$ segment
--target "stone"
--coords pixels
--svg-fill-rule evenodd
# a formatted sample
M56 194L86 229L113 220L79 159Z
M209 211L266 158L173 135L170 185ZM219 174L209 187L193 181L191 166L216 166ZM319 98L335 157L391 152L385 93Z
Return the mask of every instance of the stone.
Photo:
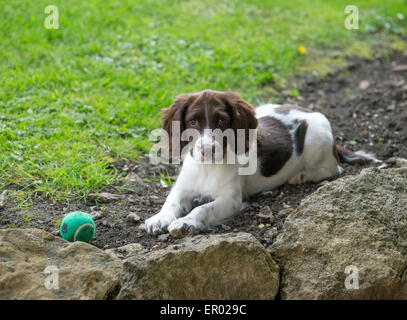
M142 219L135 213L132 213L128 214L126 219L130 222L133 223L137 223Z
M362 80L359 84L359 89L362 90L366 90L370 85L370 83L368 81L364 80Z
M282 267L280 294L282 299L407 299L407 168L383 169L373 168L364 169L359 175L341 178L322 186L314 193L303 200L298 208L293 211L286 219L282 231L270 248L271 255Z
M117 291L120 284L122 269L122 262L117 258L87 243L81 242L75 242L71 243L38 229L21 229L11 228L0 230L0 299L105 299L113 297ZM55 279L58 274L58 281Z
M266 206L262 208L258 214L256 214L257 218L258 218L262 221L266 222L267 221L273 222L275 221L275 217L273 215L271 210L269 206Z
M390 164L395 165L398 167L407 167L407 159L396 157L392 157L386 160L386 164Z
M201 235L182 239L180 244L162 249L153 250L147 253L135 255L124 261L123 285L117 299L274 299L278 291L279 279L279 268L265 249L251 234L239 232L216 235Z

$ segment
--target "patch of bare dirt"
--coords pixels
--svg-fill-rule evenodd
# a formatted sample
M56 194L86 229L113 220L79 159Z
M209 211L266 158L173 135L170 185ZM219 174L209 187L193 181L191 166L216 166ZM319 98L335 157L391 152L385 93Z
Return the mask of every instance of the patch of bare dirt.
M339 143L352 150L362 150L375 153L381 160L394 156L407 158L407 56L400 52L390 57L378 57L371 61L353 59L350 63L349 68L329 75L322 79L307 78L297 97L282 94L281 100L285 102L294 102L324 113L332 123ZM97 226L97 232L91 243L102 249L118 247L127 244L137 242L148 248L160 248L180 241L167 235L156 237L148 235L143 228L144 220L159 211L169 191L159 181L159 170L168 170L168 175L175 179L178 169L174 166L152 166L146 157L131 162L119 161L114 164L126 177L116 187L123 187L119 193L115 187L107 189L102 202L98 202L94 199L64 204L41 198L33 199L29 206L23 206L12 198L2 201L0 212L0 227L35 227L59 234L58 222L67 212L78 210L93 213ZM266 246L270 244L281 229L284 220L303 198L315 191L321 184L308 183L303 185L295 186L286 184L274 190L261 193L253 197L247 202L244 210L229 221L206 232L219 233L235 231L243 231L251 233ZM342 176L359 172L364 167L344 165L345 171ZM122 195L112 197L109 193ZM272 213L272 218L267 217Z

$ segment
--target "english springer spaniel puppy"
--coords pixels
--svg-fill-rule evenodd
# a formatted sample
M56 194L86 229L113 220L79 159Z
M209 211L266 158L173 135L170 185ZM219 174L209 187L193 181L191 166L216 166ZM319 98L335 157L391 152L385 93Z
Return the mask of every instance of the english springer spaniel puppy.
M207 90L197 93L180 95L170 108L166 109L163 119L163 127L168 133L172 142L172 122L179 121L181 130L194 129L200 134L187 150L179 176L172 188L160 212L145 221L147 232L156 235L167 231L175 237L195 234L219 223L240 211L243 201L249 196L262 191L275 188L287 182L293 184L320 181L342 173L341 163L364 163L370 161L379 162L375 157L362 151L352 152L336 144L330 123L325 116L318 112L292 105L277 105L267 104L255 108L234 92L222 92ZM211 133L217 130L223 132L228 129L239 136L238 130L243 131L244 149L236 147L237 139L223 143L224 136L220 139ZM243 165L252 161L257 164L250 174L240 174ZM193 200L198 197L212 200L193 209ZM239 159L232 164L226 160L226 153L231 151ZM249 129L255 130L256 138L250 140ZM185 147L186 141L180 141L181 147Z

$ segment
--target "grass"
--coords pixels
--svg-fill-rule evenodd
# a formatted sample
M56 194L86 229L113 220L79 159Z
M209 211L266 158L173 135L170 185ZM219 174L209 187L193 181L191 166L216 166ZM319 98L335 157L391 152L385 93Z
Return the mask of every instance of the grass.
M239 91L248 101L272 100L275 86L284 86L287 77L304 69L317 56L322 57L330 52L348 55L370 46L376 39L375 33L406 35L406 20L397 19L397 13L407 14L405 0L375 0L353 1L359 8L361 30L350 31L344 28L344 2L339 0L289 1L240 0L140 1L125 0L51 1L59 10L59 30L44 29L45 8L51 2L41 0L31 1L13 0L2 2L0 14L0 189L11 183L31 192L41 192L48 196L59 198L74 196L82 197L116 181L119 177L110 164L116 159L133 159L149 150L148 133L160 124L160 109L169 106L176 95L208 88ZM297 48L301 45L307 49L307 54L300 55Z

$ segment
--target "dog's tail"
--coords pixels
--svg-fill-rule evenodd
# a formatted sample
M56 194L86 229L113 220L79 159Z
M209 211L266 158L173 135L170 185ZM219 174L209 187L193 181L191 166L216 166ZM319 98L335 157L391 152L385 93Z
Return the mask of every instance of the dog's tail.
M366 151L361 150L354 152L351 151L337 144L335 144L334 148L334 152L337 159L339 163L360 164L364 164L370 162L379 163L383 161L377 159L374 154L365 152Z

